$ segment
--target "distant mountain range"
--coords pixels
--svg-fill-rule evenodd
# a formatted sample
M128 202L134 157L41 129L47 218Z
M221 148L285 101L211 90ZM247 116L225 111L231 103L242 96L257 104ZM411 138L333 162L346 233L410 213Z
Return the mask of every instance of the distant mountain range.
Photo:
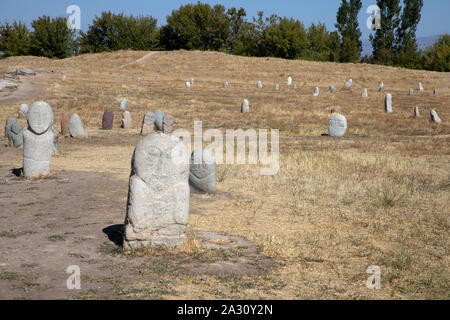
M436 35L432 36L424 37L417 38L417 41L419 49L423 50L430 46L431 46L438 40L440 35ZM362 56L371 55L373 50L370 40L363 40L362 43L363 47Z

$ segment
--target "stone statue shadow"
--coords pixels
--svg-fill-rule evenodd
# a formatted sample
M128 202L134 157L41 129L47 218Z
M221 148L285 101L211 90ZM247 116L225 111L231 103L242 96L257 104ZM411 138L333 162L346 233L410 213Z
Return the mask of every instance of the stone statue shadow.
M112 225L107 227L102 230L108 237L110 241L111 241L116 245L120 247L123 247L123 242L124 226L123 224L119 224L117 225Z

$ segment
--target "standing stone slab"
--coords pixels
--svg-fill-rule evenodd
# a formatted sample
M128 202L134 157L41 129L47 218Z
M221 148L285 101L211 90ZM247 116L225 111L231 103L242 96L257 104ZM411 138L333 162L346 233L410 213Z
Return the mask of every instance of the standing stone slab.
M292 79L293 78L289 76L286 81L286 85L289 86L291 86L293 81Z
M187 81L185 84L187 88L191 88L191 82Z
M364 88L363 93L362 91L362 96L363 98L367 98L368 96L368 92L367 88Z
M414 95L414 91L411 87L409 90L409 94L408 92L409 96L413 96Z
M7 125L5 128L5 135L7 136L8 140L8 145L11 146L15 147L19 147L23 145L23 128L20 122L15 118L9 118L10 122L8 126L8 122L7 120Z
M280 90L280 85L278 84L275 85L275 90L278 91Z
M107 109L104 113L102 119L102 128L105 130L111 130L113 127L114 115L114 111L113 113L112 109Z
M249 101L246 99L244 99L241 105L241 113L248 113L250 112L250 108Z
M228 82L224 82L223 84L223 88L226 89L229 87L229 83Z
M190 84L193 85L194 85L195 80L193 79L195 78L191 78L190 80Z
M314 91L313 97L314 96L315 97L319 96L319 93L320 91L318 87L316 87Z
M334 94L336 92L336 88L334 86L330 86L329 88L331 93Z
M27 118L27 114L29 109L29 106L26 104L21 104L18 111L18 116L19 118L23 118L25 119Z
M262 87L263 89L263 85L261 81L258 81L257 84L257 88L261 89Z
M347 89L351 88L353 81L354 80L350 79L346 82L345 81L344 87Z
M414 116L416 117L420 117L419 107L418 109L417 105L414 109Z
M385 91L384 90L384 84L385 83L381 82L380 81L378 91L381 92Z
M140 86L141 84L142 79L139 77L137 80L137 85Z
M6 121L5 126L4 136L7 137L8 137L8 133L10 132L11 126L14 124L12 123L18 122L17 118L13 117L9 117Z
M329 124L329 135L333 137L341 137L345 135L347 128L347 122L346 118L342 115L340 114L336 114L330 119Z
M88 137L88 133L85 130L83 126L83 122L82 121L77 113L76 113L70 118L69 125L69 132L71 136L71 137L75 138L80 137Z
M434 89L433 92L434 95L438 95L438 90L436 89Z
M120 104L119 110L120 109L122 111L126 111L128 106L128 102L127 99L123 99Z
M164 115L163 124L163 133L168 134L172 133L173 131L174 120L173 116L166 114Z
M61 119L61 135L66 136L70 134L69 129L69 124L71 116L72 115L68 112L64 112Z
M418 85L418 90L420 91L424 91L424 90L423 86L421 82L419 82Z
M144 116L141 129L141 133L140 134L144 136L154 133L155 129L155 120L156 118L154 113L152 112L147 112Z
M66 75L62 75L61 80L64 82L66 79Z
M385 98L385 112L387 113L391 113L393 112L392 107L392 96L391 94L387 94Z
M155 113L155 123L156 127L159 131L163 131L163 125L165 114L162 110L156 110Z
M191 156L190 162L190 166L189 183L191 192L203 194L216 194L216 159L214 154L211 150L207 149L198 149L193 152Z
M25 130L23 134L24 138L23 145L24 145L23 158L23 171L25 177L35 177L43 175L46 176L50 174L50 167L51 157L54 151L54 135L51 129L53 122L53 112L51 107L46 103L42 101L33 104L30 108L27 116L28 126L28 130Z
M124 129L131 129L132 127L132 120L131 113L129 111L125 111L122 116L122 122L121 127Z
M186 230L189 218L189 199L190 195L189 184L189 156L182 141L175 136L162 134L152 134L142 139L137 145L133 155L129 187L123 244L124 251L145 248L178 248L182 246L186 238Z
M442 123L442 121L438 115L438 114L435 110L431 110L430 112L431 120L432 122L440 124Z

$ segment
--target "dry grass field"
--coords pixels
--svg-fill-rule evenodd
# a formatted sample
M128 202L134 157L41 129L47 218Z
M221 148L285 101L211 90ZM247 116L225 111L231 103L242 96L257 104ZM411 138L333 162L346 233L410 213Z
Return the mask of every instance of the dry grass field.
M89 139L59 138L60 154L52 158L52 176L46 179L28 181L13 175L12 170L22 167L22 150L5 147L8 139L0 137L0 295L2 299L394 299L449 299L450 88L450 74L359 64L341 64L240 57L211 52L155 52L140 60L148 52L120 52L85 55L63 60L54 60L32 57L19 57L0 60L0 71L5 72L9 66L47 69L58 71L44 83L42 95L28 100L0 102L0 122L3 126L8 116L16 116L19 104L43 99L52 106L58 128L63 111L79 114L89 134ZM276 176L260 176L260 165L218 165L217 196L192 196L188 241L183 249L169 252L158 251L124 254L118 244L125 211L131 155L139 139L140 125L145 112L160 109L174 116L177 127L193 132L194 121L203 121L203 129L280 129L280 170ZM224 233L248 239L250 246L215 250L203 247L200 231ZM331 107L339 107L349 121L345 138L326 137ZM65 285L68 265L80 265L82 290L68 290ZM118 104L127 97L134 122L132 130L119 129L121 117ZM381 290L368 290L366 268L373 265L381 267ZM102 114L108 107L116 111L113 131L101 131ZM393 95L393 114L384 113L384 98L387 91ZM438 125L430 121L429 109L435 109L444 123ZM240 104L245 97L250 101L250 114L240 114ZM353 79L353 87L346 91L343 86L348 77ZM297 89L285 86L287 76L292 77ZM380 80L385 83L385 93L377 92ZM188 90L184 83L195 78L195 85ZM414 118L414 106L420 107L421 117ZM369 98L361 98L362 88L368 88ZM312 97L315 86L320 87L320 97ZM417 92L418 81L423 83L425 92ZM258 79L264 83L264 89L256 89ZM333 96L328 89L331 84L337 87ZM408 96L408 88L415 88L414 96ZM231 83L228 89L221 88L224 81ZM141 86L137 85L137 77L143 78ZM275 83L280 83L280 91L275 90ZM68 80L61 82L63 72Z

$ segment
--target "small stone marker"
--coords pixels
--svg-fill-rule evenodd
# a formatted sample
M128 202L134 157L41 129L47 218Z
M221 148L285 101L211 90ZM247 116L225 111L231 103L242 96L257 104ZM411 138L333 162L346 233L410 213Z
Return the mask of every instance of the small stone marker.
M229 86L228 82L224 82L223 84L223 88L225 88L225 89L229 87Z
M141 84L142 79L139 77L137 80L137 85L140 86Z
M297 86L298 85L294 84L293 89L297 89Z
M173 135L153 134L142 139L137 145L133 155L129 187L127 207L124 230L123 247L125 251L143 248L178 248L182 246L186 238L186 231L189 218L189 200L190 196L189 183L189 156L182 141Z
M185 84L187 88L191 88L191 82L187 81Z
M278 91L280 90L280 85L278 84L275 85L275 90Z
M421 82L419 82L418 85L418 90L420 91L424 91L424 90L423 86Z
M140 134L144 136L148 135L154 132L155 130L155 120L156 118L154 113L152 112L147 112L144 116L141 129L141 133Z
M246 99L244 99L241 106L241 113L248 113L250 112L250 108L249 101Z
M29 108L27 104L21 104L19 108L18 113L19 118L27 118L27 115Z
M64 136L66 136L70 134L69 129L69 124L71 116L72 115L68 112L64 112L61 119L61 134Z
M333 85L329 87L331 93L334 94L336 91L336 89Z
M76 113L70 118L69 125L69 132L71 136L71 137L75 138L80 137L88 137L88 133L85 130L83 126L83 122L82 121L77 113Z
M122 116L122 120L121 127L124 129L131 129L132 127L132 120L131 113L129 111L125 111Z
M66 75L63 74L61 78L62 81L64 82L66 79Z
M51 157L54 151L54 135L51 129L53 122L53 112L51 106L45 102L42 101L32 104L27 115L28 129L23 132L24 139L23 162L23 171L25 177L35 177L43 175L47 176L50 172L50 167Z
M193 85L194 85L195 80L193 79L195 78L191 78L190 80L190 84Z
M159 131L163 131L163 127L164 117L165 115L163 111L161 110L156 110L154 114L155 114L155 123L156 127Z
M434 89L433 93L434 95L438 95L438 90L436 89Z
M314 91L313 97L314 96L315 97L319 96L319 93L320 91L318 87L316 87Z
M347 89L351 88L353 80L351 79L349 79L344 85L345 88Z
M409 90L409 96L413 96L414 92L414 91L411 87Z
M156 75L156 80L159 80L160 79L160 75L158 75L160 74Z
M125 99L121 99L123 100L121 101L119 109L122 111L126 111L128 106L128 102L127 99L123 98Z
M416 106L414 109L414 113L415 117L419 117L420 115L419 108Z
M385 98L385 109L386 113L390 113L394 112L392 110L392 96L391 94L387 94Z
M364 88L363 93L362 91L362 96L363 98L367 98L368 96L368 92L367 88Z
M431 120L432 122L440 124L442 123L442 121L439 117L436 111L435 110L431 110L430 112Z
M262 87L263 89L263 85L261 81L258 81L257 84L257 88L261 89Z
M190 166L189 183L191 192L203 194L216 194L216 159L214 154L211 150L207 149L196 149L192 154L190 160Z
M174 120L173 116L166 114L164 115L163 124L163 133L168 134L172 133L173 131Z
M114 115L114 113L111 109L107 109L104 113L102 119L102 128L105 130L111 130L113 127Z
M287 86L291 86L292 84L292 80L293 82L292 77L289 76L286 81Z
M384 90L384 84L385 83L381 82L380 81L378 91L381 92L385 91Z
M125 79L125 76L121 75L123 76L120 76L120 80L122 83Z
M11 117L7 119L5 127L5 135L8 139L8 145L11 146L15 147L19 147L23 145L23 128L21 124L16 118L12 117Z
M329 124L329 135L333 137L341 137L345 135L347 128L347 122L346 118L342 115L340 114L336 114L330 119Z

